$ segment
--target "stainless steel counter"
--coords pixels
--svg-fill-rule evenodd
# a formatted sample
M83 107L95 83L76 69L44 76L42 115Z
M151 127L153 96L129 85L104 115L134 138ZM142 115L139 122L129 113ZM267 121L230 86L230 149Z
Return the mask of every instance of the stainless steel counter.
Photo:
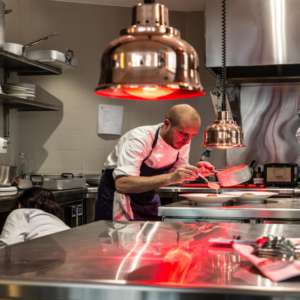
M271 221L280 223L289 221L290 222L298 221L300 224L300 198L294 198L270 198L264 201L238 201L230 202L225 206L214 206L201 204L197 204L188 200L184 200L167 205L159 207L159 215L166 219L173 219L196 220L205 219L235 221L251 221L258 222Z
M292 299L299 296L300 286L300 278L275 284L261 275L230 248L220 248L209 246L207 240L212 237L231 238L238 235L245 239L254 239L264 234L275 234L291 237L299 237L300 225L278 225L274 224L262 225L230 223L184 223L136 222L126 223L96 222L54 235L12 246L0 250L0 299L31 299L56 300L103 299L107 300L118 299L177 299L249 299L253 299L253 295L259 299L270 299L276 297Z
M261 189L263 188L237 188L231 187L233 188L224 188L219 190L220 194L224 191L228 192L229 191L260 191L262 190L268 192L276 192L281 196L289 196L291 197L300 195L300 188L284 188L268 187ZM184 193L215 193L216 191L212 189L200 187L192 187L172 186L166 186L168 187L163 187L159 189L159 194L163 195L171 193L175 194Z

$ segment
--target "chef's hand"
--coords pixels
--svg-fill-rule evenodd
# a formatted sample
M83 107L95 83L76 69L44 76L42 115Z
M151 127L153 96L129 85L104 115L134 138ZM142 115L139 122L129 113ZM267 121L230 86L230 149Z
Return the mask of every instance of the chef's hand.
M199 169L198 168L198 172L202 174L202 175L206 177L212 175L214 175L215 171L215 167L210 163L205 161L200 161L196 164Z
M170 183L168 184L180 184L186 181L190 181L195 180L198 176L199 169L197 167L190 165L185 165L180 167L170 174Z

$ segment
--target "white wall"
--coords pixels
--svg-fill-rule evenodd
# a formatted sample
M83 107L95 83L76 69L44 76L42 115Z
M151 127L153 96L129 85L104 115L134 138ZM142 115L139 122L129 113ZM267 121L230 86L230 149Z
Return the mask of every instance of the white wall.
M6 41L26 43L48 33L59 32L60 36L44 42L39 48L63 50L69 48L73 49L79 61L79 66L75 69L58 76L23 77L22 80L37 83L42 89L40 101L47 99L53 101L61 101L64 107L62 112L26 112L18 113L18 118L13 123L15 144L11 145L10 153L10 163L16 163L17 152L25 152L28 162L27 172L39 172L48 174L69 171L77 173L98 173L102 166L106 157L117 140L106 140L96 134L97 105L101 103L107 103L124 105L124 132L135 126L159 123L162 119L165 112L171 105L185 102L197 107L203 119L203 127L214 119L210 100L208 96L184 101L172 101L152 103L105 99L97 96L93 92L99 76L100 55L109 41L118 36L119 30L128 26L131 20L131 9L126 8L79 4L50 1L28 0L6 0L7 8L12 8L14 12L6 17ZM209 89L213 87L214 80L203 67L204 55L204 34L203 13L199 12L191 13L171 12L171 24L181 30L182 36L195 46L200 55L202 81L209 96ZM192 162L198 161L201 150L201 137L199 136L193 143L191 157ZM225 159L223 153L214 156L213 161L221 167Z

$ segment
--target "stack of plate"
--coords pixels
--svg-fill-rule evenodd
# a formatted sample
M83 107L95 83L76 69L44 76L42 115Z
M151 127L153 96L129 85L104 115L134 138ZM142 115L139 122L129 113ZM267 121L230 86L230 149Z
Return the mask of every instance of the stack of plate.
M13 186L9 187L0 187L0 197L8 196L12 196L17 194L18 192L17 187Z
M26 83L5 83L3 87L3 92L6 94L17 97L27 99L34 99L35 97L36 92L36 88L34 84Z

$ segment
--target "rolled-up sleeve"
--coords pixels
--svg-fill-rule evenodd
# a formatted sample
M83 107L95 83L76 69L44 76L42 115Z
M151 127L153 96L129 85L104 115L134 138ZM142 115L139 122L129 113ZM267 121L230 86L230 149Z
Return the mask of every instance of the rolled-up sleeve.
M131 137L119 146L117 150L118 151L117 156L118 156L117 165L113 172L114 179L120 176L140 176L140 168L143 161L149 154L151 150L151 147L150 150L146 139L144 140L140 138Z

